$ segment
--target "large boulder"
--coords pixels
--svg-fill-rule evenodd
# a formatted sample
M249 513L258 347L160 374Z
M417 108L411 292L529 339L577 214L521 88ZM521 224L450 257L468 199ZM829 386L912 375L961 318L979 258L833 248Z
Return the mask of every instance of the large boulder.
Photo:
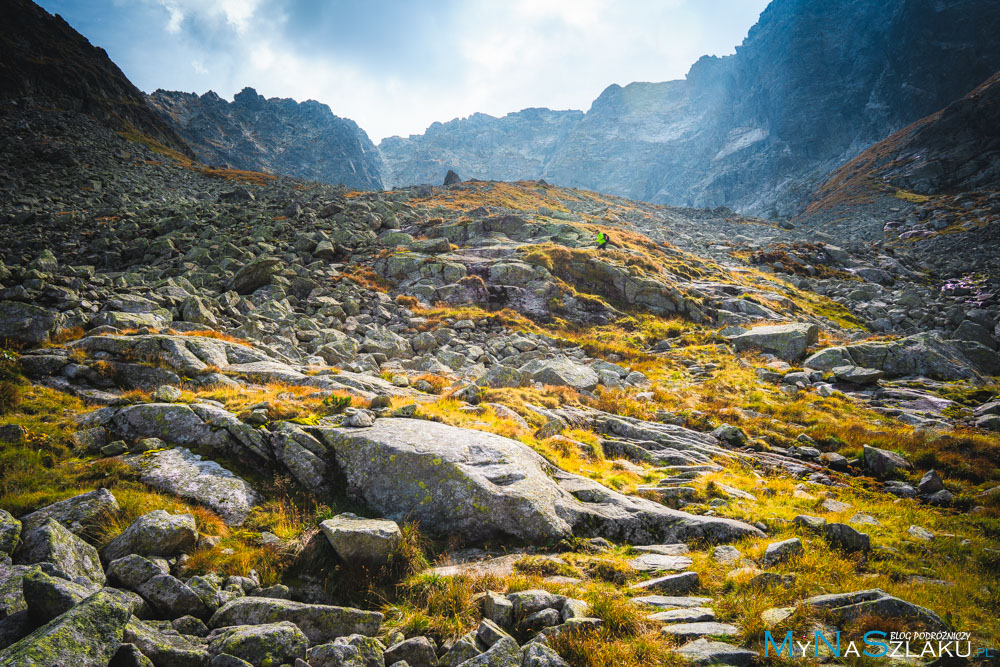
M737 350L758 349L773 354L779 358L788 361L794 361L803 357L808 347L818 342L819 326L809 323L796 323L792 324L763 326L728 338Z
M355 634L373 636L377 634L384 618L382 613L328 605L310 604L281 599L251 596L235 599L220 607L212 616L209 625L213 628L238 625L253 625L290 621L299 627L309 639L311 645L329 642L339 637Z
M894 452L866 445L863 446L863 457L866 470L877 476L884 476L893 474L898 470L908 470L913 466L900 455Z
M129 441L153 437L181 445L209 447L215 449L227 449L232 447L233 440L226 428L218 428L203 420L196 411L186 404L172 403L147 403L124 407L116 412L109 422L110 429L121 438Z
M249 294L269 283L273 275L279 271L282 263L277 257L260 257L249 262L240 268L229 282L228 289L242 295Z
M64 613L95 592L93 588L69 581L60 577L55 577L45 573L41 568L35 567L25 574L22 583L25 600L30 615L36 624L43 624Z
M127 594L113 589L104 589L92 595L14 644L0 652L0 664L21 667L51 667L55 665L70 665L74 667L106 667L118 649L123 637L125 626L132 613L133 601Z
M57 330L62 319L60 314L35 305L16 301L0 301L0 339L28 345L36 345L48 341L51 335Z
M198 538L198 533L193 515L187 514L170 514L163 510L156 510L138 518L104 548L102 552L105 561L111 561L132 554L170 558L193 550Z
M599 374L590 367L566 358L544 360L532 360L520 368L522 372L530 375L531 380L542 384L560 386L568 386L578 390L593 391L600 382Z
M258 495L248 483L214 461L204 459L182 446L172 449L148 453L126 458L125 461L140 470L142 482L156 489L206 506L224 518L228 525L241 525L254 505L259 501Z
M225 654L234 656L255 665L272 665L289 664L299 659L305 660L309 643L305 634L293 623L286 621L274 623L225 627L215 631L209 637L209 652L213 655Z
M882 370L888 377L922 376L945 381L974 378L978 375L1000 375L1000 356L993 350L978 343L966 341L944 341L934 333L921 333L897 340L864 342L846 346L845 349L854 365Z
M27 533L43 524L51 517L72 532L79 535L101 518L119 511L118 501L108 489L98 489L48 505L21 517L22 532Z
M135 646L158 667L162 666L177 667L202 667L207 664L210 656L206 648L176 633L161 632L152 626L141 621L133 616L125 626L122 641Z
M418 520L423 530L439 536L460 535L465 539L480 540L502 537L538 542L565 538L571 535L596 536L642 544L672 542L701 538L711 541L726 541L749 535L762 535L756 528L737 521L692 515L641 498L625 496L592 481L554 468L532 449L517 441L486 432L464 429L424 420L385 418L364 429L317 428L313 430L331 447L350 494L381 515L396 520Z
M892 596L879 589L870 589L848 593L820 595L805 599L798 605L800 610L814 613L818 610L842 623L847 623L866 616L882 618L892 618L918 622L928 631L944 631L949 629L947 623L931 610Z
M24 564L47 562L54 564L57 569L78 583L103 585L106 581L97 550L69 531L54 519L49 518L45 523L26 534L23 542L15 554L15 561Z
M400 528L396 522L383 519L365 519L349 513L343 513L320 523L320 528L340 558L349 563L356 562L377 566L384 565L400 541L402 536Z

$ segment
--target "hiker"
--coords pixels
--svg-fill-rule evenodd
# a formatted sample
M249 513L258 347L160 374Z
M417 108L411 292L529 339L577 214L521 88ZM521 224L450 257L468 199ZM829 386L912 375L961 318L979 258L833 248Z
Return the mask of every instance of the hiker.
M598 231L597 238L597 245L598 249L603 250L609 242L609 236L602 231Z

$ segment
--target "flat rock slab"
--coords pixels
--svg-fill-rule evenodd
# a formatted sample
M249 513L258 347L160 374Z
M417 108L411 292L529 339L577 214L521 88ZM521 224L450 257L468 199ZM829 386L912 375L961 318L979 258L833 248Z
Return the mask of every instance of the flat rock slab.
M673 609L650 614L648 618L653 621L668 624L686 624L708 622L715 621L715 613L711 608L703 607L689 607L691 608Z
M658 591L666 594L676 593L685 593L697 588L700 584L699 575L695 572L684 572L675 574L667 575L634 584L628 588L635 591L650 592Z
M650 595L632 598L632 602L636 604L653 607L661 609L674 609L704 607L712 604L713 599L708 597Z
M317 428L308 429L331 449L351 495L382 516L395 520L419 520L422 530L437 536L459 535L471 541L508 537L537 543L571 536L598 537L631 544L672 543L698 539L719 543L762 533L751 525L730 519L692 515L642 498L626 496L589 479L554 468L545 459L520 442L494 434L415 419L384 418L365 428Z
M206 460L182 446L172 449L147 453L124 458L126 462L140 471L142 481L156 489L205 506L217 513L230 525L242 525L251 509L259 502L259 497L250 484L214 461Z
M687 555L690 551L688 545L682 543L678 544L666 544L654 545L634 546L633 549L642 553L657 554L668 556L680 556Z
M756 660L757 654L753 651L722 642L703 639L698 639L682 646L675 652L697 665L730 665L736 667L748 667Z
M684 639L708 636L729 637L739 635L739 627L730 624L715 622L696 622L694 623L682 623L664 626L661 630L662 634Z
M629 565L635 570L643 572L651 572L682 571L688 568L693 562L691 558L687 556L675 556L652 553L642 555L629 561Z

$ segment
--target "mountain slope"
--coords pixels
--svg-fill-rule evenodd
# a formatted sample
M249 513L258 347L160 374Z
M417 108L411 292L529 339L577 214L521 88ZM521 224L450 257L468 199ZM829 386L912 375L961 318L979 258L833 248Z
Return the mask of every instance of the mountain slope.
M683 81L611 85L558 145L550 160L533 177L655 202L693 206L725 205L745 212L784 215L799 212L816 184L830 171L876 141L955 100L1000 69L1000 3L977 0L893 0L875 3L864 0L773 0L733 56L701 58ZM431 144L452 149L451 166L461 173L478 168L478 160L450 148L454 143L439 130L411 146ZM426 174L406 168L411 159L403 152L394 149L385 155L397 183L421 182Z
M877 143L837 170L820 186L804 212L796 220L805 235L820 230L839 239L890 241L940 274L959 276L977 273L1000 276L1000 72L962 98Z
M278 173L316 181L364 189L382 189L382 159L366 133L355 122L334 115L328 106L311 100L300 103L290 99L272 98L268 100L249 87L236 95L230 104L213 92L201 95L159 90L148 96L148 103L189 143L199 160L213 166Z
M134 86L101 48L94 46L57 15L52 15L29 0L5 0L0 6L0 99L6 104L13 102L83 112L120 131L134 130L176 150L188 154L188 148L171 127L146 105L143 93Z

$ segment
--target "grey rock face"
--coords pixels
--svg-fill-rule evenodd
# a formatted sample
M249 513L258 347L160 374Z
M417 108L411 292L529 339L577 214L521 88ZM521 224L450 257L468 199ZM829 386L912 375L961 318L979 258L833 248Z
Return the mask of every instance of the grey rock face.
M63 665L74 665L78 667L105 667L114 655L122 639L125 626L132 612L131 602L125 594L106 588L96 593L11 646L0 652L0 664L32 666Z
M762 562L764 567L770 567L796 555L800 555L803 551L802 541L797 538L793 538L785 541L772 543L767 546Z
M47 341L51 335L55 333L62 319L58 313L35 305L14 301L0 301L0 338L29 345L36 345Z
M543 459L521 443L489 433L457 428L429 421L387 418L378 420L368 429L314 429L330 446L347 483L349 492L385 517L402 519L406 517L418 519L423 529L433 534L461 533L471 540L503 535L534 541L566 537L576 528L585 537L601 536L643 544L681 541L698 537L724 542L746 534L759 534L756 529L736 521L691 515L639 498L627 497L584 478L551 469Z
M14 556L17 562L27 564L43 562L53 563L59 570L75 580L103 585L106 579L96 549L69 531L53 519L49 518L45 523L25 534L21 545Z
M833 168L854 156L858 150L951 103L995 73L1000 63L997 47L981 48L1000 27L1000 10L987 4L938 6L932 11L917 11L910 3L774 3L764 11L734 56L700 58L681 81L608 86L585 114L531 108L498 120L478 113L467 119L432 125L424 135L385 139L380 145L393 185L439 182L448 167L468 177L505 180L542 178L560 185L590 189L658 203L709 207L719 205L755 213L797 213L815 185ZM821 24L838 28L830 44L818 45L809 27ZM953 79L941 73L962 71Z
M889 595L879 589L872 589L855 592L815 596L802 601L800 606L826 610L841 622L848 622L863 615L868 615L921 621L929 630L939 631L948 629L948 625L936 614L930 610Z
M506 180L520 180L540 177L560 142L583 117L581 111L551 111L547 109L527 109L499 118L478 112L467 118L432 124L424 134L386 138L378 145L385 162L386 187L441 182L447 169L454 168L467 178Z
M112 582L136 591L140 585L155 576L169 574L168 568L165 561L152 561L136 554L131 554L112 561L107 566L107 576Z
M141 472L141 480L156 489L204 505L219 514L231 525L241 525L250 511L258 501L258 495L249 484L214 461L207 460L185 448L180 447L172 449L126 458L126 462L135 467Z
M118 536L111 541L102 551L102 555L107 562L132 554L147 556L160 556L168 558L193 550L197 541L198 533L193 516L188 514L172 515L163 510L156 510L138 518Z
M548 385L563 386L568 386L578 390L591 391L596 388L600 380L599 376L592 368L572 361L568 359L536 360L519 369L523 372L528 373L533 381Z
M22 586L29 614L36 623L43 624L66 612L93 593L93 586L88 587L57 577L50 576L38 568L34 568L23 577Z
M5 555L11 555L20 538L22 523L13 517L10 513L5 510L0 509L0 556Z
M160 574L152 577L137 587L137 591L164 617L171 619L189 615L201 618L208 618L209 611L198 595L182 581L168 574Z
M119 509L119 505L113 494L108 489L99 489L94 491L71 497L44 507L21 517L22 532L26 533L45 523L47 519L52 518L74 533L79 534L91 525L104 514L113 513Z
M209 635L209 652L214 655L228 654L246 661L253 665L290 663L296 659L305 659L309 640L296 625L287 621L257 625L245 625L222 628Z
M757 659L757 654L750 650L723 642L700 638L685 644L678 649L677 653L693 663L700 665L723 664L746 667L752 664Z
M863 450L864 456L865 468L876 475L880 476L889 475L898 470L904 470L912 467L903 457L896 453L866 445Z
M339 556L346 562L358 561L379 566L384 565L392 552L401 539L400 527L393 521L377 519L365 519L349 513L345 513L320 523L320 528Z
M215 166L285 174L331 184L343 183L351 187L363 189L379 189L383 187L381 157L365 132L351 120L335 116L327 105L311 100L300 103L290 99L264 98L251 88L244 88L230 104L211 91L200 96L196 94L158 90L147 97L147 101L174 130L187 141L202 162Z
M304 603L270 598L245 597L228 602L217 610L209 622L209 626L215 628L236 625L252 625L285 621L293 622L305 633L312 645L331 641L339 637L355 634L370 636L377 634L383 619L381 613L342 607Z
M816 343L818 339L819 327L814 324L794 324L757 327L744 333L729 337L729 341L739 350L744 350L757 348L788 361L794 361L803 357L808 346Z

